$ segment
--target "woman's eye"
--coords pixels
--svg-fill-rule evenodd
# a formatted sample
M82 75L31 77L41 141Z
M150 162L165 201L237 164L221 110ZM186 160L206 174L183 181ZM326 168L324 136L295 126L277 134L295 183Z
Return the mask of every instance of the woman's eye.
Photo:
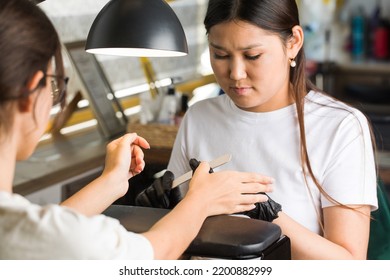
M259 55L251 56L247 55L246 56L245 55L246 59L251 60L256 60L261 56Z
M217 59L225 59L229 57L228 55L222 55L214 53L214 58Z
M225 55L214 53L213 57L215 58L213 59L227 59L231 56L228 55ZM256 60L262 55L258 54L260 55L255 55L253 56L249 55L245 55L245 59L250 60Z

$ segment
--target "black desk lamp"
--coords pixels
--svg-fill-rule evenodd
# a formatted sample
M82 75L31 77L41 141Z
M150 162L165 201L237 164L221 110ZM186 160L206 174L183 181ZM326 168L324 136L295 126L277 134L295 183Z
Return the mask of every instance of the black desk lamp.
M103 54L123 56L150 57L162 57L183 56L188 53L188 48L184 31L182 25L171 7L164 0L110 0L99 13L93 23L88 35L86 45L86 51L95 54Z
M86 52L93 54L100 54L122 56L145 57L164 57L183 56L188 53L188 46L183 28L173 9L163 0L110 0L102 9L98 14L91 26L85 46ZM112 104L116 104L121 116L125 116L118 100L116 100L115 95L109 100L104 98L94 90L94 92L89 94L89 98L92 109L95 113L99 124L106 138L114 138L119 134L123 134L126 130L127 119L125 117L125 123L119 121L116 113L112 108ZM114 92L108 87L110 92Z

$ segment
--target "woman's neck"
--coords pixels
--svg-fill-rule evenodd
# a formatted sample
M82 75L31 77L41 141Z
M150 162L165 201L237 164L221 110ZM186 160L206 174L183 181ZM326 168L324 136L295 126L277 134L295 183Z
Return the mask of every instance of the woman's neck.
M16 152L15 143L12 143L12 141L8 141L5 139L1 139L0 142L0 179L0 191L4 191L12 193L12 189L13 183L16 164Z

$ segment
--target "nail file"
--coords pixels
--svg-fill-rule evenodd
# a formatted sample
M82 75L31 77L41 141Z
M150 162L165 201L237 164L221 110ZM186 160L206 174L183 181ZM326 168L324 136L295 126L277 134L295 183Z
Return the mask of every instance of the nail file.
M230 154L226 154L222 156L217 158L216 158L209 162L210 167L214 169L215 168L220 166L230 161L232 157ZM191 179L193 174L193 171L190 171L186 173L175 179L172 184L172 188L174 188L187 181Z

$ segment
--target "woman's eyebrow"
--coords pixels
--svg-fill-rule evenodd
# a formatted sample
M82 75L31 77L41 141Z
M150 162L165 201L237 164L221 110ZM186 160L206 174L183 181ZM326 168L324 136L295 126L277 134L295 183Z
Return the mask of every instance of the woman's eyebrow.
M210 46L212 46L214 48L221 50L225 50L225 48L221 46L215 44L211 42L209 42Z
M245 47L241 47L237 50L250 50L256 48L262 47L263 45L259 43L260 44L253 44ZM214 48L221 50L225 50L227 49L223 47L211 42L209 42L210 46L212 46Z

